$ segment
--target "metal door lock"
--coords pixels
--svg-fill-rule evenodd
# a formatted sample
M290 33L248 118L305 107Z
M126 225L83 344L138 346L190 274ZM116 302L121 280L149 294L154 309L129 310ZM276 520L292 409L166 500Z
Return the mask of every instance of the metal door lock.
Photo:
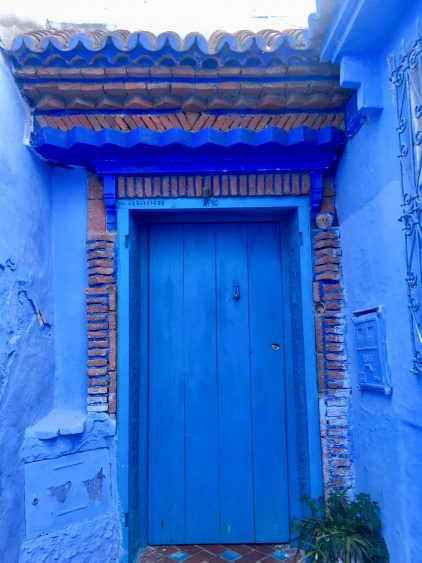
M280 349L280 345L277 343L273 343L272 346L272 350L277 351Z

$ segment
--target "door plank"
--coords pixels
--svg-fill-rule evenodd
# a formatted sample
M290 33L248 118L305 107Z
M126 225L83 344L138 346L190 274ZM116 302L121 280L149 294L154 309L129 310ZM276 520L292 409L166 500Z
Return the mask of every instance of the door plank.
M247 256L247 224L221 224L216 226L217 319L219 440L220 466L220 541L224 543L248 542L253 541L254 535L253 481L252 466L252 453L250 379ZM234 298L234 284L239 285L239 299Z
M248 227L248 259L249 281L251 366L252 410L254 483L255 505L255 542L278 542L288 540L289 534L285 407L285 397L283 376L282 309L282 295L280 257L280 240L279 225L275 223L251 223ZM272 344L280 344L280 349L275 352L272 348Z
M183 410L184 388L183 345L181 326L183 321L183 225L151 225L150 230L150 300L149 311L150 327L149 336L150 350L149 373L149 467L148 483L149 499L148 505L149 517L148 540L150 544L185 543L184 434L184 414Z
M215 226L208 224L184 225L184 329L183 333L185 376L185 428L186 530L186 535L188 543L215 543L219 535L218 412L217 391L216 338L215 239Z

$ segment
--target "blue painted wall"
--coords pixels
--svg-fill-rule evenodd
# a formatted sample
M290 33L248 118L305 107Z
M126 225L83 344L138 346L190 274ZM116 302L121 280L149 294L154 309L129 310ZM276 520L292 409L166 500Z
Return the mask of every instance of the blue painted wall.
M86 171L52 167L31 153L24 144L25 126L30 125L24 104L8 69L1 58L0 63L0 410L0 560L25 563L58 560L64 562L118 561L120 535L115 496L115 422L103 414L86 414L86 315L84 290L87 286L86 255L87 186ZM49 492L57 484L57 466L72 467L71 454L80 455L85 465L77 464L79 473L69 469L73 483L65 509L70 508L82 497L86 506L85 511L73 511L64 526L60 517L51 522L50 506L59 512L62 507ZM101 502L88 498L84 482L97 474L104 464L104 484ZM41 497L39 503L30 502L37 496ZM34 484L33 474L39 475ZM91 452L101 448L97 455Z
M393 563L415 563L421 561L422 525L421 513L422 499L422 380L410 372L412 353L407 297L405 239L399 219L401 212L401 195L398 139L396 129L396 116L387 60L389 53L402 53L402 38L408 44L416 39L416 19L422 12L422 2L416 1L411 9L405 10L389 37L380 43L377 49L369 53L379 70L374 82L381 88L383 110L380 114L370 116L362 128L348 144L337 171L337 206L342 238L344 273L348 311L348 342L351 355L353 418L356 490L367 492L380 503L385 532ZM351 316L353 311L378 305L383 307L386 323L387 352L393 390L392 398L373 393L360 392L357 388L356 366L353 351L354 342ZM378 26L375 20L366 24Z
M53 281L51 203L49 194L50 170L48 166L30 154L23 143L25 119L25 110L15 83L1 58L0 63L0 315L0 441L1 445L0 466L0 560L5 561L17 561L19 548L24 535L24 483L23 464L20 460L19 451L26 427L34 423L52 408L54 387Z
M88 285L87 276L86 245L87 217L87 182L86 171L82 169L78 170L55 168L52 175L53 227L55 324L56 338L56 374L55 405L59 408L86 411L87 388L85 375L87 351L85 289Z

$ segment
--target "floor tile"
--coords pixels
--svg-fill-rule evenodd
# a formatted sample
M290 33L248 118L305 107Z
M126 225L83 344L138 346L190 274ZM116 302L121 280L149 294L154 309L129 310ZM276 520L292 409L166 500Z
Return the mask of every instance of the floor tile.
M183 551L192 555L199 552L202 548L200 546L196 545L177 545L177 548L182 551Z
M213 545L207 544L203 545L200 545L201 549L202 549L215 555L218 556L222 553L228 549L229 549L228 546L224 546L217 544Z
M232 545L224 545L225 548L228 549L235 551L238 553L243 555L248 553L252 550L249 546L242 544L234 544Z
M289 553L283 550L275 550L271 555L271 556L279 561L286 561L289 557L290 556Z
M220 554L220 557L227 561L232 562L242 557L240 554L235 551L234 551L231 549L229 549Z
M190 554L180 550L177 551L173 553L169 556L172 560L177 562L181 562L189 558L190 556Z
M265 555L257 551L250 551L250 552L242 556L238 561L238 563L255 563L259 561L265 557Z
M154 549L159 552L164 554L164 555L168 556L176 552L177 551L179 551L179 548L175 546L171 545L166 545L164 546L155 546Z
M212 554L206 551L201 550L201 551L193 555L187 560L186 559L186 563L207 563L214 559L215 555Z

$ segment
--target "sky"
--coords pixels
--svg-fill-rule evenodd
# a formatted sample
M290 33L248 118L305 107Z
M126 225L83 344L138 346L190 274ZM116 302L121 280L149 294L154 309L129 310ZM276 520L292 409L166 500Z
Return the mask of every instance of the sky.
M112 28L135 30L148 30L156 34L164 31L173 30L184 36L191 31L198 31L206 35L217 29L221 29L231 32L241 29L250 29L254 31L267 28L283 29L307 26L308 15L315 10L315 0L141 0L135 1L115 0L0 0L0 16L13 15L23 19L29 19L44 27L47 19L54 22L107 24Z

